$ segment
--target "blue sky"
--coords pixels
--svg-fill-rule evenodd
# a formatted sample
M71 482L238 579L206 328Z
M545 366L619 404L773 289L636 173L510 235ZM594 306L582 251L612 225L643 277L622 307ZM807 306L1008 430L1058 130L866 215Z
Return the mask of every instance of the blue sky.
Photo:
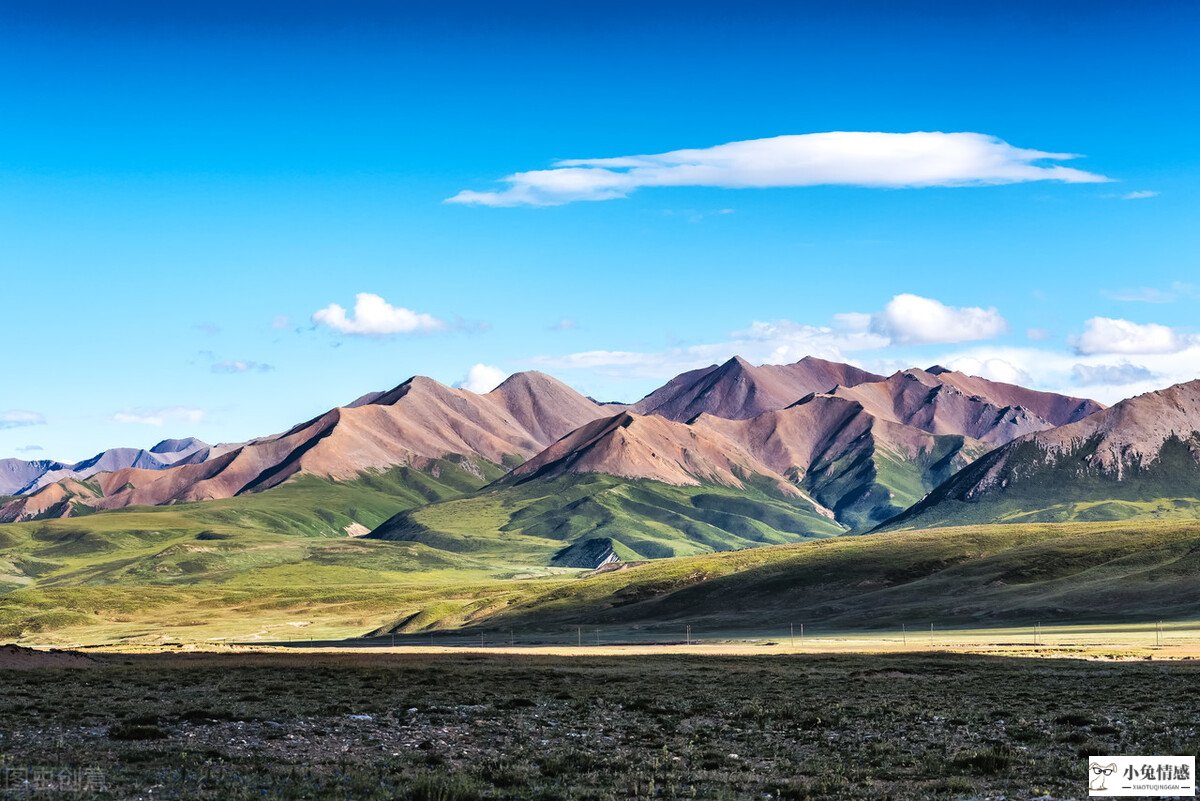
M266 434L419 372L452 384L473 375L475 387L513 370L541 368L602 399L634 399L677 371L742 353L753 361L791 361L809 351L881 370L934 363L1111 400L1200 375L1198 244L1200 12L1193 4L1016 3L985 10L964 3L608 3L143 3L0 3L0 69L17 79L0 83L0 264L6 368L0 390L0 457L80 459L102 448L189 434L220 442ZM640 167L587 164L585 189L507 205L445 202L463 193L504 193L516 172L556 181L556 163L682 151L718 177L694 182L660 158ZM905 139L837 140L833 158L812 139L757 141L825 132L972 132L978 140L934 138L914 180ZM712 147L736 142L779 185L761 186ZM1056 165L1111 180L1041 180ZM353 316L357 295L377 296L375 315ZM614 198L596 200L595 179L622 183ZM1022 161L1017 148L1081 157ZM810 167L825 183L799 186Z

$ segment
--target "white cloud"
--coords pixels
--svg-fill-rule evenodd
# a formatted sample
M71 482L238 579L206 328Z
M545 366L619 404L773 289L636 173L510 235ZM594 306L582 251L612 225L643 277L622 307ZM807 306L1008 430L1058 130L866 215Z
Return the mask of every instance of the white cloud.
M275 316L272 320L271 325L272 329L281 330L291 328L291 320L289 316L280 314Z
M250 372L268 372L274 369L272 365L254 361L234 360L226 360L215 363L210 367L213 373L228 373L232 374Z
M1026 337L1033 341L1044 341L1050 337L1050 333L1047 329L1035 327L1031 327L1026 330Z
M206 416L206 412L201 409L179 406L148 409L144 408L132 409L119 411L113 414L111 420L119 423L145 425L159 427L166 423L179 421L194 424L202 422Z
M1160 194L1158 191L1144 190L1132 191L1121 195L1121 199L1126 200L1135 200L1152 198L1157 196Z
M470 368L466 376L453 385L480 394L488 392L494 389L508 377L509 373L499 368L481 363L477 363Z
M1007 323L995 308L965 307L949 307L935 300L910 294L902 294L894 297L881 312L872 317L871 330L900 344L945 343L961 342L992 338L1007 332Z
M1104 354L1161 354L1180 352L1196 342L1196 338L1182 334L1167 326L1153 323L1139 324L1123 319L1095 317L1086 321L1083 334L1072 339L1076 352L1083 355Z
M495 191L463 190L445 202L491 206L548 206L586 200L606 200L625 197L640 187L690 186L752 188L840 185L887 188L982 186L1050 180L1072 183L1093 183L1111 180L1103 176L1049 162L1074 159L1076 154L1048 152L1014 147L993 136L976 133L915 132L911 133L861 132L828 132L739 141L706 148L677 150L658 154L609 158L560 160L549 169L520 172L504 177L505 188Z
M9 410L0 412L0 430L10 429L45 424L45 417L41 414L36 412L25 410Z
M28 446L17 447L17 452L25 453L34 452L42 452L46 449L39 445L26 445Z
M312 322L345 334L369 336L382 336L396 334L429 332L443 330L447 327L446 323L430 315L391 305L380 296L369 293L357 293L352 317L348 316L345 309L335 302L311 315Z
M1032 379L1026 371L1004 359L995 357L981 359L973 357L962 357L951 361L946 365L949 369L994 381L1028 386Z

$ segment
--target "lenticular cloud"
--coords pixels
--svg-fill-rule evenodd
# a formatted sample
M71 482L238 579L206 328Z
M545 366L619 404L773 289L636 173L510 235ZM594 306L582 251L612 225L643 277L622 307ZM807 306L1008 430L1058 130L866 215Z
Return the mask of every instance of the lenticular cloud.
M912 133L856 132L829 132L740 141L707 148L679 150L659 154L595 159L571 159L558 161L549 169L519 172L502 179L507 186L495 191L463 190L445 202L491 206L557 205L584 200L607 200L625 197L638 188L676 186L754 188L838 185L885 188L908 188L995 185L1049 180L1070 183L1096 183L1111 180L1104 176L1053 163L1078 158L1076 154L1048 152L1015 147L993 136L977 133L916 132Z

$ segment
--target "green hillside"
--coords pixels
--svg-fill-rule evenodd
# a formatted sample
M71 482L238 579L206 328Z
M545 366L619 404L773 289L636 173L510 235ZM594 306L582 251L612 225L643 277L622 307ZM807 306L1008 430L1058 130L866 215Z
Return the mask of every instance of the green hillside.
M503 611L476 622L481 627L554 630L581 624L677 629L683 621L712 630L779 629L790 622L807 622L829 627L892 627L902 623L964 626L1006 623L1195 618L1200 612L1200 524L1074 524L940 529L858 537L842 537L800 544L647 563L564 583L506 607Z
M211 580L215 576L244 569L252 552L263 558L259 545L264 541L286 543L291 551L307 547L297 540L316 538L347 539L349 533L362 534L403 509L469 493L503 472L496 465L474 465L482 477L452 461L442 460L422 470L406 467L366 475L350 482L335 482L310 476L300 477L267 492L199 503L125 509L70 518L0 525L0 589L14 589L36 583L44 586L123 582L127 576L147 575L163 581ZM187 547L206 556L187 558Z
M508 559L523 558L532 563L578 565L574 558L585 545L612 547L622 559L656 559L785 543L840 534L845 530L803 500L780 495L767 488L683 487L642 480L629 480L601 474L581 474L515 484L502 483L472 496L401 512L372 533L371 538L421 543L445 551Z
M1073 523L955 528L815 540L801 543L653 561L601 573L545 568L436 550L420 543L310 537L261 533L229 537L166 532L106 537L112 551L64 554L80 541L42 539L35 558L23 558L12 548L4 549L5 570L19 570L24 584L0 597L0 638L42 644L118 642L153 645L175 642L336 639L395 632L421 639L430 633L519 631L524 637L557 636L578 626L603 627L618 637L676 633L684 622L711 634L776 636L791 623L803 622L818 629L968 626L1195 619L1200 616L1200 524ZM51 560L69 561L70 567L54 569Z

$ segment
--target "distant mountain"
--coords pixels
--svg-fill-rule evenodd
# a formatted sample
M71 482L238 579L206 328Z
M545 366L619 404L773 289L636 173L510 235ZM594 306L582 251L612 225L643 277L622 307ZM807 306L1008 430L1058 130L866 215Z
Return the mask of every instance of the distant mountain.
M924 372L937 377L943 383L954 387L966 395L980 397L999 407L1019 406L1053 425L1063 425L1075 422L1105 408L1102 404L1092 400L1031 389L1011 384L993 381L951 370L935 365Z
M826 392L837 386L853 386L870 381L880 381L882 377L849 365L831 362L809 356L793 364L754 366L740 357L734 357L725 363L683 373L633 405L630 409L639 414L653 414L686 423L702 413L732 419L746 419L767 411L785 408L801 398L814 392Z
M1073 422L1104 407L1093 401L1024 389L934 367L929 371L917 369L903 370L883 380L835 389L832 394L858 402L874 417L916 428L935 434L952 434L970 437L993 446L1005 443L1021 435ZM1029 406L1013 403L1018 400L1026 402Z
M69 466L62 463L50 460L39 460L29 461L13 458L0 459L0 496L14 495L19 493L26 487L34 483L47 472L61 470Z
M98 473L133 467L150 470L161 470L177 465L202 461L209 456L210 446L195 438L163 440L148 450L135 448L115 448L104 451L88 459L72 464L46 460L26 461L15 459L0 460L0 495L28 494L55 482L67 479L86 479Z
M985 522L1091 521L1151 517L1200 517L1200 380L1134 397L1072 423L1054 429L1026 435L996 449L945 482L921 502L887 524L886 528L909 528Z
M347 407L336 408L276 436L263 438L169 470L149 469L132 464L106 472L92 471L86 493L75 483L65 483L0 506L0 520L16 520L78 512L80 508L105 509L228 498L275 487L296 475L312 475L334 480L351 480L368 471L381 471L400 466L437 469L434 461L449 456L460 457L463 468L482 474L474 459L511 467L534 455L563 434L604 413L601 407L553 378L537 373L516 375L485 396L447 387L425 377L414 377L389 391L365 396Z

